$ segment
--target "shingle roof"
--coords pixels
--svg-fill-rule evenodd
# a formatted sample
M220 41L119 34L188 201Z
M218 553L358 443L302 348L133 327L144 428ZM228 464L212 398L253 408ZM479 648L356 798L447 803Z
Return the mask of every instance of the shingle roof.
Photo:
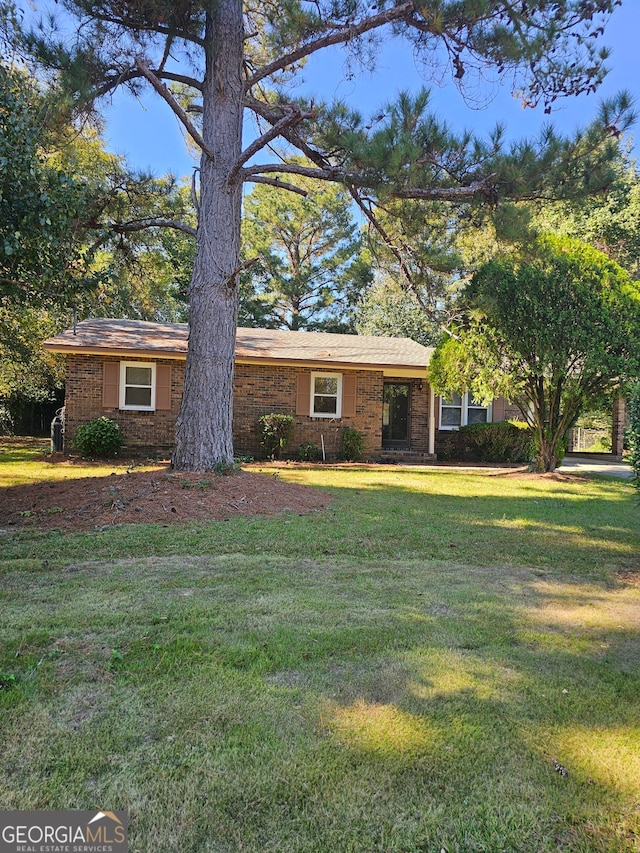
M253 362L258 360L368 366L392 366L412 368L426 368L433 351L407 338L397 338L245 328L237 328L236 360ZM74 330L70 329L46 341L44 345L47 350L58 352L128 353L132 355L186 357L189 325L95 318L79 322Z

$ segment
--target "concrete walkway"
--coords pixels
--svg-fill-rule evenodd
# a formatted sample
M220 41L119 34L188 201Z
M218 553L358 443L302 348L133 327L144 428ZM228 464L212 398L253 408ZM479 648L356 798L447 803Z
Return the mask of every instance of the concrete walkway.
M586 454L584 457L568 456L564 459L562 465L556 469L561 472L588 473L602 474L601 475L626 479L631 479L633 476L633 469L627 464L597 457L588 457Z

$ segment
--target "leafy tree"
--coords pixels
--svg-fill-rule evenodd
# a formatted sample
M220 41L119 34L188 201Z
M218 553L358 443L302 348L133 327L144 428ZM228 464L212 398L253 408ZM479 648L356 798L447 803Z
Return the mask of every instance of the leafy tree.
M94 126L75 128L56 87L38 86L24 68L0 65L0 192L0 300L6 305L50 306L54 303L67 307L81 298L103 293L110 279L122 279L123 272L147 249L160 252L159 240L149 233L149 228L174 223L170 216L177 210L182 221L179 226L192 240L196 227L183 221L189 216L188 206L173 178L155 179L148 175L131 173L123 159L107 153Z
M487 401L501 394L518 406L525 421L534 429L538 451L537 462L539 471L552 471L563 454L564 438L585 406L640 374L640 284L633 282L621 267L596 250L571 238L541 237L525 257L503 257L482 266L462 293L466 322L437 349L430 370L435 389L441 393L471 391L477 399Z
M245 199L242 232L245 257L257 259L248 269L250 288L248 298L241 293L241 311L254 316L249 324L276 328L321 330L340 324L370 278L368 266L362 258L360 241L352 213L350 195L338 185L299 178L297 182L305 196L258 184Z
M64 380L64 362L60 357L44 352L41 341L60 330L60 323L57 316L44 308L36 309L14 305L10 309L0 306L0 408L9 412L15 424L19 425L23 414L34 406L52 403L59 399Z
M635 162L630 162L626 154L622 152L615 162L615 177L605 193L598 194L570 203L558 203L546 206L533 218L533 223L541 225L546 230L574 237L588 243L606 254L625 268L633 278L640 279L640 178Z
M65 298L82 287L82 270L86 264L88 247L77 243L78 220L89 215L90 197L84 184L49 162L43 148L42 139L49 99L37 90L25 73L0 64L0 191L0 299L37 304L52 297Z
M358 334L391 337L408 337L425 346L433 346L441 334L439 326L430 319L412 294L389 277L385 276L376 281L367 291L357 306L355 323Z
M640 383L636 383L633 388L629 400L629 427L627 433L630 453L629 460L634 472L634 485L640 494Z
M189 294L190 332L182 407L178 420L174 464L180 469L209 470L232 460L232 383L238 300L242 187L248 180L293 189L299 176L345 184L373 223L378 202L412 198L450 202L479 197L491 202L503 196L569 195L599 187L609 178L608 163L629 118L628 99L606 106L592 129L565 140L549 130L535 144L518 144L507 151L500 132L483 142L469 134L455 135L427 112L425 98L405 99L370 123L341 103L328 106L291 95L290 85L309 56L332 46L346 46L363 58L375 54L375 36L390 31L404 36L437 77L449 67L459 85L471 89L488 67L511 80L528 105L543 103L548 110L556 97L594 90L602 78L606 56L596 45L604 20L620 0L567 0L561 4L530 0L526 4L492 0L461 4L458 0L439 0L367 3L356 0L321 0L317 2L257 3L252 0L207 0L170 3L165 0L137 0L125 4L114 0L63 0L62 6L77 20L71 44L53 33L44 38L32 34L29 45L57 72L78 105L91 105L121 85L137 92L146 83L168 104L202 153L199 175L197 246ZM259 134L243 148L244 111L254 115ZM304 156L314 166L302 166L290 156Z
M170 221L176 215L189 222L190 196L170 178L159 179L130 173L122 159L106 152L94 124L76 128L56 86L37 82L37 76L28 73L24 64L0 64L0 305L0 403L15 414L28 405L50 401L62 387L63 373L59 361L42 353L41 340L69 325L73 305L80 315L123 316L171 320L184 316L179 279L189 255L180 258L175 249L180 239L194 243L195 227L177 232L172 245L166 229L148 229L149 222Z

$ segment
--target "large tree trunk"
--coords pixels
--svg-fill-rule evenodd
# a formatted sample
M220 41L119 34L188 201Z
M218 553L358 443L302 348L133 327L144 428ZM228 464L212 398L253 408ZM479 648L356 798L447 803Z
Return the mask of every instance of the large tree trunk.
M540 448L536 456L536 469L538 473L545 473L552 472L556 469L558 461L556 453L547 445Z
M229 175L241 152L243 84L242 73L243 45L242 0L213 0L207 11L206 42L206 71L203 95L203 139L213 158L204 153L201 159L199 212L196 256L189 290L190 329L182 405L178 419L173 464L179 470L208 471L233 462L232 424L233 412L233 375L238 303L237 273L239 261L242 187L239 179L229 184Z

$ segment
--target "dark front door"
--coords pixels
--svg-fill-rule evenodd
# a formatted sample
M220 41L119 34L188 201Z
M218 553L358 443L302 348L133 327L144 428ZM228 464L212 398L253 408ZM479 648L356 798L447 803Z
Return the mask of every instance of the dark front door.
M405 449L409 447L410 386L409 384L399 383L385 383L383 394L383 418L382 439L383 447L388 448Z

